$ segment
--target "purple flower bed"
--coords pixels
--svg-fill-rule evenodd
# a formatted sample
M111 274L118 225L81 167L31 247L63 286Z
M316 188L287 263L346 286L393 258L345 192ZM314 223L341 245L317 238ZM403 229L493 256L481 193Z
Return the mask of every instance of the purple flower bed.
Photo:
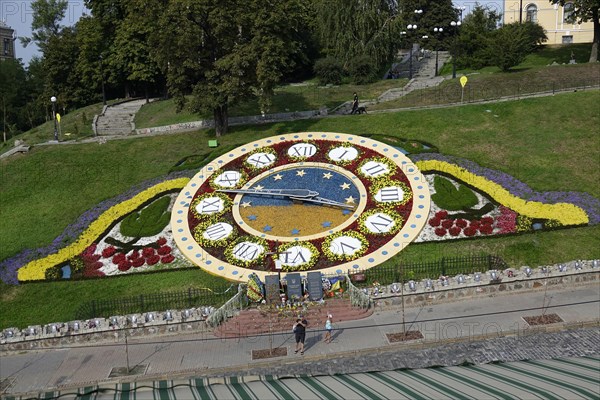
M586 211L589 219L589 225L594 225L600 223L600 200L587 193L579 192L536 192L524 183L505 173L483 167L469 160L451 156L447 156L437 153L423 153L409 156L413 162L432 160L443 161L457 165L479 176L482 176L500 185L509 191L513 195L526 200L540 202L545 204L566 203L574 204Z
M67 226L61 235L55 238L50 245L33 250L27 249L16 255L0 262L0 279L5 283L14 285L18 285L17 270L29 262L49 255L55 253L60 249L75 241L92 222L97 219L100 215L111 207L130 199L145 190L155 185L168 180L186 177L192 177L196 171L182 171L172 173L168 175L151 179L134 186L122 194L110 199L103 201L85 212L73 223Z

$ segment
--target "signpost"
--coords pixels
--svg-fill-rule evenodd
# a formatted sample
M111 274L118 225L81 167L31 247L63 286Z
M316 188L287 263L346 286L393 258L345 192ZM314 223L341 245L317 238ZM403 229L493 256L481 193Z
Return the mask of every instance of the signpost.
M466 76L462 76L460 79L460 83L462 87L461 96L461 103L463 102L464 96L464 89L467 83L468 79Z

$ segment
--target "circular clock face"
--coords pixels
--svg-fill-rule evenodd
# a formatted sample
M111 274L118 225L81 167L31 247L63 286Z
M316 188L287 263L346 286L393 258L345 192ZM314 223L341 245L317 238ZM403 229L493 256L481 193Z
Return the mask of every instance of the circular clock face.
M247 281L249 273L256 273L262 278L277 271L290 272L318 270L325 273L340 273L373 267L395 255L416 238L427 220L430 198L427 182L412 162L397 148L370 139L346 134L313 132L282 135L259 140L240 147L216 159L197 173L179 195L173 209L171 222L176 243L186 257L207 271L238 281Z

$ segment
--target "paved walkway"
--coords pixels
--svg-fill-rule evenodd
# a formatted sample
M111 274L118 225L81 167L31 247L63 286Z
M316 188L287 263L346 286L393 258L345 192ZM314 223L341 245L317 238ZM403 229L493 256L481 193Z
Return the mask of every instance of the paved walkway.
M321 327L308 327L305 356L293 354L294 345L291 333L227 339L217 338L209 332L177 336L149 337L129 340L127 348L123 341L80 347L68 347L17 353L0 352L0 379L7 393L31 393L53 388L62 389L116 381L146 381L194 376L213 377L271 374L275 375L347 373L461 364L465 362L480 363L594 355L600 354L600 285L594 284L568 289L530 292L472 299L405 309L406 330L420 330L425 339L406 343L389 343L385 334L402 332L402 314L399 308L376 309L372 316L362 320L336 323L332 344L323 344ZM557 313L565 322L536 329L526 324L523 317L543 314L539 308L549 306L545 314ZM288 356L266 359L252 360L252 351L267 349L271 347L287 349ZM109 377L114 367L126 367L128 358L130 368L137 367L138 375L115 378Z

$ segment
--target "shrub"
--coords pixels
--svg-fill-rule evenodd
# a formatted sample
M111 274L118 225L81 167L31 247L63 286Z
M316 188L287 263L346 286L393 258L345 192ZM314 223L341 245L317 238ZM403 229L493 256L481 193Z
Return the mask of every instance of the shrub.
M342 81L343 75L343 67L341 63L336 59L332 57L326 57L316 61L314 67L314 71L318 79L320 85L324 85L329 84L339 85Z
M369 56L363 55L351 60L350 64L348 68L350 77L351 76L354 83L359 85L366 84L373 82L377 79L376 70L376 66L373 62Z

